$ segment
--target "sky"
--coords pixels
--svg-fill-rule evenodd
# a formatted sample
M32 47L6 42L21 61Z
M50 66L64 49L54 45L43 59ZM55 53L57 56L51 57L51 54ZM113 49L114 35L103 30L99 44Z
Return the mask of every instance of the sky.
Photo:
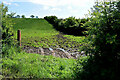
M0 2L2 2L6 5L8 6L9 10L9 12L7 13L15 12L17 16L18 15L25 15L28 19L30 16L31 15L38 16L40 18L44 18L45 16L49 16L54 15L58 17L59 18L67 18L72 16L78 18L85 18L85 14L88 14L91 7L93 7L94 4L96 0L0 0Z

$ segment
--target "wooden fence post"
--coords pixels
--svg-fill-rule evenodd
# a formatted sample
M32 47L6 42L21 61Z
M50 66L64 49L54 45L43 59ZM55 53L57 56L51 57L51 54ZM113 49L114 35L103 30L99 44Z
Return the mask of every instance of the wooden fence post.
M21 46L21 31L19 30L18 29L17 34L18 45Z

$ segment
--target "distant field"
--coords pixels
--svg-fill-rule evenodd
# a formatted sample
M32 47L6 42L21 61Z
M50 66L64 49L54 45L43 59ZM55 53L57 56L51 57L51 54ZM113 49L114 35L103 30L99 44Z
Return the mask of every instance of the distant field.
M20 29L22 34L22 36L21 34L22 38L33 37L42 37L40 38L47 36L55 35L59 33L54 29L52 25L47 22L46 20L42 19L31 19L27 18L25 19L19 18L15 18L14 20L13 18L13 22L15 23L13 30L14 28L14 33L16 34L17 30ZM14 36L16 37L16 35Z
M58 31L55 30L52 25L47 22L46 20L42 19L33 19L29 18L25 19L21 18L13 18L13 22L15 23L13 29L14 27L14 32L15 36L14 36L17 40L17 30L20 29L21 31L22 42L22 46L26 46L27 45L35 47L42 47L49 48L47 47L56 48L62 48L66 50L70 48L76 49L74 48L79 48L81 44L83 39L85 38L83 37L78 36L76 37L77 36L67 35L63 34Z

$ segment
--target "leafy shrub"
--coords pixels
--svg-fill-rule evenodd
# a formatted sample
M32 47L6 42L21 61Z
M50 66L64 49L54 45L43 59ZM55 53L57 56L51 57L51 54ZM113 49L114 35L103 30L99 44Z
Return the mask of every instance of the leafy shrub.
M5 7L3 3L1 4L0 5L0 10L2 10L2 15L1 14L0 16L2 16L2 21L1 20L2 24L0 27L2 32L2 41L1 39L2 45L2 52L3 56L7 55L6 56L10 53L10 54L13 53L14 53L13 47L14 49L15 47L14 46L15 44L13 38L13 24L11 19L7 17L9 16L5 14L8 12L8 8L6 5Z
M23 18L25 18L25 15L20 16Z
M90 57L89 56L85 56L83 57L79 57L81 58L77 59L76 64L75 64L73 69L74 73L72 76L75 78L77 77L78 78L82 77L80 75L83 74L84 70L83 68L87 63L87 62ZM83 76L84 75L82 75L82 76Z
M10 19L8 19L6 13L8 10L8 9L5 5L5 8L3 3L1 4L0 5L1 6L0 9L2 10L2 14L4 14L0 16L2 16L2 24L1 28L2 34L2 43L7 44L9 44L10 45L12 41L13 32L12 29L12 25L13 25Z
M84 26L83 28L83 24L88 20L86 19L76 19L75 17L71 17L64 19L59 19L55 16L47 16L43 18L45 19L54 26L55 29L62 32L66 34L77 35L77 36L82 35L83 35L83 31L87 30L85 28Z
M46 19L49 23L54 24L55 24L55 22L57 18L56 16L47 16L43 18Z
M83 65L82 71L77 72L76 77L77 78L83 80L119 80L120 78L119 74L118 76L120 69L120 52L119 48L120 48L120 15L120 2L114 1L110 1L106 2L97 2L92 11L90 20L85 24L88 26L88 36L86 40L87 42L88 43L84 45L83 50L85 50L88 55L90 55L90 57L85 65ZM80 64L82 63L77 63Z

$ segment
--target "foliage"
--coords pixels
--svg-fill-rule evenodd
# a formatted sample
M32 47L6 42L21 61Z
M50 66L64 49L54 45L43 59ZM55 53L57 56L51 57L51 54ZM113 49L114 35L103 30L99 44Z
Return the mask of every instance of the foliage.
M47 16L43 18L45 19L54 26L55 29L64 33L69 34L75 35L80 36L78 35L83 35L82 32L86 30L83 26L83 24L88 20L86 19L76 19L75 17L71 17L64 19L59 19L55 16Z
M84 71L83 67L85 66L88 67L86 66L88 59L91 57L89 56L85 56L83 57L83 56L78 59L77 60L74 67L73 68L74 74L72 75L75 79L76 77L79 78L79 77L84 76L82 75ZM79 80L83 80L85 79L81 79ZM80 75L81 75L82 76L80 76Z
M2 18L2 25L0 26L2 33L2 41L1 39L2 45L2 51L3 57L7 56L5 57L11 56L9 55L16 53L14 52L15 50L12 49L16 47L15 46L13 35L13 23L11 19L7 17L9 16L7 15L6 14L7 10L8 12L8 7L6 6L4 6L3 2L1 5L0 3L0 8L2 11L2 16L1 14ZM13 17L14 13L11 13L12 16L10 17ZM18 49L16 49L17 52Z
M43 18L48 21L50 22L48 23L54 24L57 18L56 16L47 16Z
M16 18L20 18L20 15L17 15Z
M23 18L25 18L25 15L20 16Z
M12 43L13 39L12 35L13 37L13 33L12 28L13 24L12 21L8 19L6 13L8 10L9 9L5 6L4 6L3 2L2 4L0 4L1 7L0 7L2 10L2 24L1 28L2 32L2 42L3 44L7 44L10 45Z
M22 53L18 53L15 55L13 55L9 58L3 58L3 76L6 76L10 78L36 78L40 79L38 78L63 78L61 79L68 78L72 78L72 76L71 76L73 73L72 69L74 64L75 64L75 60L73 59L66 59L58 58L51 56L45 56L37 54L32 54Z
M33 18L36 16L32 15L29 17Z
M92 8L92 13L89 15L91 16L90 20L85 24L90 27L87 28L88 30L87 44L84 45L83 50L85 50L88 55L90 55L90 57L85 65L83 65L82 71L77 72L76 77L82 80L89 80L87 79L96 80L119 80L120 78L118 74L120 70L120 52L119 48L120 48L120 15L120 2L114 1L110 1L106 2L97 2L93 9ZM80 64L79 62L78 64Z
M13 18L16 13L12 12L13 13L7 14L8 19L9 18Z
M2 53L5 54L1 56L4 57L8 57L6 58L13 56L11 55L16 55L16 51L18 53L22 50L14 45L10 45L6 44L7 45L3 44L2 45Z

